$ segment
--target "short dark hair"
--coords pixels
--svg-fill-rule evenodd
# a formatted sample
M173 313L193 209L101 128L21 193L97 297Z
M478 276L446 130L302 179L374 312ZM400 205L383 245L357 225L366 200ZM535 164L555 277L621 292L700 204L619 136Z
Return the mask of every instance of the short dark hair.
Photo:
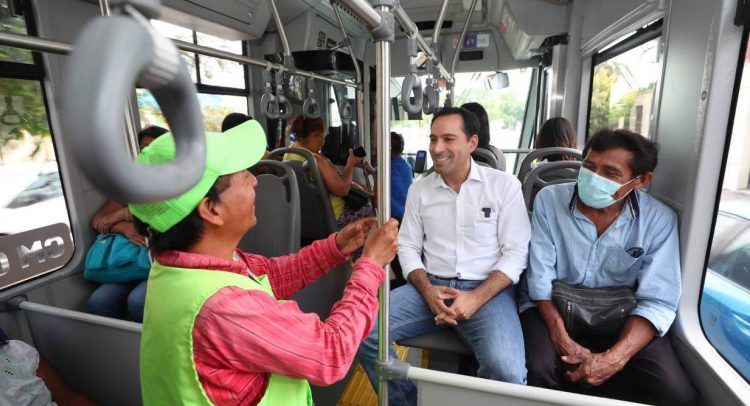
M463 130L469 140L474 135L478 135L479 131L479 120L475 114L463 108L453 107L443 107L435 112L431 122L431 126L440 117L454 114L462 116L463 126Z
M485 109L480 103L473 102L462 104L461 108L465 109L475 114L479 122L478 139L478 148L489 149L490 143L490 131L488 115Z
M395 132L391 132L391 154L395 156L396 155L401 155L404 149L405 143L403 136L399 133Z
M145 128L138 132L137 137L139 143L141 143L143 139L149 137L154 139L168 132L168 130L162 127L158 126L150 126Z
M246 114L238 113L234 112L227 115L223 120L221 126L221 132L224 132L241 124L245 122L253 119L254 118Z
M197 206L191 213L179 222L164 232L157 232L139 219L134 216L134 221L137 231L143 235L149 236L149 245L152 255L156 256L167 250L188 251L192 245L199 241L203 234L205 229L202 219L198 213ZM230 175L224 175L217 178L211 189L207 192L206 197L212 202L217 202L220 200L219 195L230 186Z
M590 150L598 152L603 152L612 149L621 148L631 152L633 156L629 164L630 169L633 177L639 176L652 171L656 168L658 159L658 144L641 135L631 131L622 129L604 129L597 132L589 139L584 148L583 152L584 160Z
M288 134L295 133L295 139L302 140L308 138L312 133L321 132L325 135L326 130L324 121L320 118L308 118L303 115L299 115L294 117L288 126L287 130Z

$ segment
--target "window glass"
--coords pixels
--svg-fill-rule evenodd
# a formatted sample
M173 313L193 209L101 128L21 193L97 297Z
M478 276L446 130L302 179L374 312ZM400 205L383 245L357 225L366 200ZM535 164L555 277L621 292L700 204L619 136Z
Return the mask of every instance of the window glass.
M203 114L204 124L207 131L221 132L221 123L226 115L233 112L237 112L247 114L248 110L247 98L238 96L199 93L198 98L201 108ZM141 126L143 128L153 125L156 125L168 128L166 121L156 101L151 92L145 89L137 89L137 94Z
M200 71L201 83L207 85L229 87L243 89L245 88L245 74L242 64L224 59L210 57L201 55L199 56L200 64ZM198 44L236 54L242 55L242 41L231 41L198 32L196 33Z
M37 81L0 78L0 109L0 200L0 236L31 230L57 223L69 224L69 220L54 149L42 94L41 84Z
M662 38L655 38L595 66L592 81L588 130L590 136L600 129L609 128L627 129L648 137L652 135L651 122L656 84L661 72L661 62L659 54L659 44Z
M460 106L465 103L476 102L482 105L488 113L490 124L490 144L500 149L514 149L518 147L532 74L532 69L506 70L509 78L509 87L497 89L495 72L456 73L454 106ZM417 150L428 150L430 129L432 115L422 115L420 120L409 120L399 103L398 117L394 115L391 124L391 130L401 133L405 140L404 154L407 158L415 155ZM400 97L403 76L391 79L391 95ZM512 168L515 154L505 154L508 160L507 167ZM441 88L440 104L444 104L445 89ZM426 167L430 168L432 161L428 153ZM424 87L428 76L421 76Z
M25 20L21 17L11 16L10 12L7 5L7 0L0 0L0 31L5 31L18 34L27 34L27 29ZM5 46L0 46L0 61L12 62L28 64L33 64L34 62L31 51Z
M705 275L700 306L700 315L703 328L706 336L724 358L738 370L746 379L750 381L750 167L747 163L747 158L750 154L750 68L747 63L750 58L746 48L744 70L741 78L728 154L725 163L724 179L719 204L719 216L716 221L708 268Z

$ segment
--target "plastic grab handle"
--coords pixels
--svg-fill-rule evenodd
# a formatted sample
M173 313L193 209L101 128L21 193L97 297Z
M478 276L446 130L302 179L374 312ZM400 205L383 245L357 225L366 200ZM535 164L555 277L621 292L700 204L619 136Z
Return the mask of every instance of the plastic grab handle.
M270 92L270 88L266 88L266 92L262 95L261 100L261 111L262 115L268 119L278 119L280 114L280 110L278 101L274 95Z
M163 62L174 54L169 54L171 42L157 36L132 18L121 16L97 18L85 27L77 38L65 74L65 129L78 162L96 186L108 196L118 201L134 203L161 200L179 195L194 186L203 175L206 158L206 148L202 116L194 85L184 64L178 59L172 64ZM165 116L176 142L176 156L168 163L150 166L134 162L124 148L123 137L124 107L140 76L141 81L150 78L143 85L151 90Z
M344 100L339 107L339 111L340 117L341 119L348 120L352 117L353 111L353 110L348 100Z
M423 107L423 90L421 81L417 75L413 73L409 73L403 80L401 94L401 100L404 110L411 115L420 113ZM414 97L414 103L411 102L411 95L413 91Z
M278 118L285 120L292 116L292 107L291 103L287 97L278 91L276 96L279 110ZM283 114L281 111L283 105Z
M423 112L426 114L433 114L439 107L439 91L436 85L430 85L431 80L428 80L428 85L425 90L425 94L423 97Z
M320 107L315 99L310 95L303 101L303 112L306 118L319 118L321 113Z

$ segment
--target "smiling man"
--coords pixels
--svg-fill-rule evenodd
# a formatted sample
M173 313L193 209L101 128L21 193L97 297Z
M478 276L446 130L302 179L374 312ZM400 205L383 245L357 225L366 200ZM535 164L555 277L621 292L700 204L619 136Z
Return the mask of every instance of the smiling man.
M528 289L522 291L521 316L526 344L529 384L553 389L568 390L653 404L686 405L695 403L696 393L673 350L667 333L675 317L681 290L677 217L671 209L640 189L651 182L657 162L657 145L640 135L626 130L601 130L590 139L583 151L584 158L577 182L546 187L539 192L534 203L529 269L527 273Z
M475 114L461 108L445 108L435 113L432 121L429 150L434 162L434 172L416 182L408 192L404 217L399 234L399 258L407 284L392 291L390 299L390 338L396 340L419 336L433 331L453 328L479 361L478 377L525 385L526 379L523 340L512 287L526 267L530 229L519 182L514 176L494 169L478 166L471 158L471 153L477 148L479 124ZM410 381L390 381L389 397L391 405L416 404L416 387ZM376 326L360 348L358 355L372 383L376 383L374 372L378 335Z

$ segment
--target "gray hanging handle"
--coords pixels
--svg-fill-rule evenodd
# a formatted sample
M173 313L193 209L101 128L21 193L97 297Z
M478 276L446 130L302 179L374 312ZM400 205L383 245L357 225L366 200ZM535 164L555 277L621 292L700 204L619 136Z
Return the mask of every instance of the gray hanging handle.
M280 112L279 103L276 97L272 92L271 75L270 65L267 65L264 75L265 91L261 98L261 114L268 119L274 120L279 118Z
M420 113L423 107L423 92L421 80L419 78L416 74L417 70L416 63L416 57L418 53L416 39L414 38L410 38L407 43L408 53L410 60L409 68L410 72L404 79L402 84L401 97L402 106L406 112L413 115ZM414 97L414 102L411 101L411 95L413 91Z
M436 83L433 83L433 78L428 78L426 82L426 87L424 91L423 101L422 106L424 113L429 115L434 113L439 107L439 88Z
M352 117L353 111L353 110L348 100L349 99L344 98L340 106L339 107L339 112L340 118L344 120L348 120Z
M189 189L199 181L205 169L206 149L202 116L194 85L173 43L156 32L138 11L126 4L125 8L130 16L100 17L88 24L78 36L65 73L64 122L66 131L78 162L94 184L108 196L118 201L134 203L161 200L176 196ZM176 151L174 159L167 163L152 166L135 163L125 151L123 140L124 107L137 82L152 92L165 116L174 136Z
M308 94L306 98L303 103L303 113L306 118L310 118L315 119L320 117L321 111L320 107L314 97L314 76L307 80L307 86Z

